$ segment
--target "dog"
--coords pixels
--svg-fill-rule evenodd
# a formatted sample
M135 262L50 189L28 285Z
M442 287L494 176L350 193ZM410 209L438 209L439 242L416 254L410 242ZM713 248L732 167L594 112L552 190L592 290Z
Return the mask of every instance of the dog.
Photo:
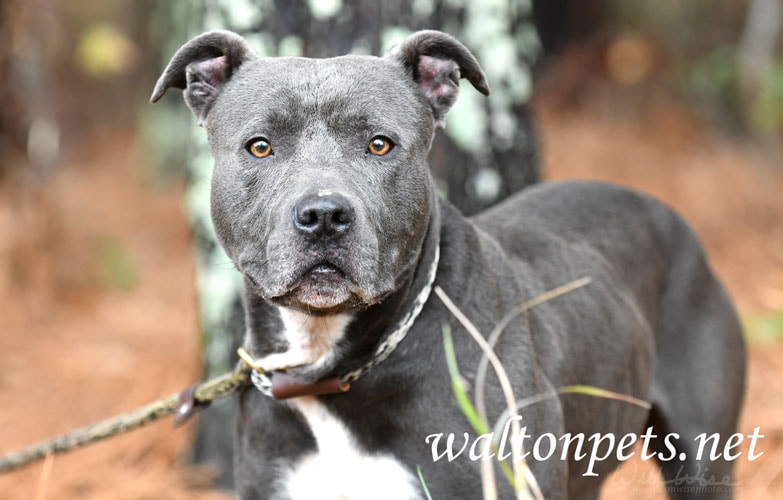
M184 90L185 101L207 133L214 164L210 211L219 241L242 276L247 328L244 346L258 370L240 396L235 460L237 490L243 499L425 499L419 473L434 498L482 498L481 461L465 457L438 460L430 442L436 435L461 435L471 429L455 398L444 350L444 324L453 329L453 349L464 381L472 392L483 352L431 288L438 286L485 336L512 310L549 290L587 276L590 284L539 304L511 320L493 346L518 398L547 394L574 384L593 386L650 402L650 408L606 398L568 393L519 409L525 431L531 435L637 435L652 428L650 450L672 453L659 464L664 477L732 477L732 461L698 456L697 435L718 433L721 444L735 431L744 391L745 353L740 324L727 294L710 269L696 235L676 213L648 196L614 185L585 181L543 182L468 220L437 194L426 161L434 133L457 98L461 77L486 96L490 89L479 63L465 46L444 32L420 31L409 36L382 57L348 56L325 59L259 57L238 34L215 30L190 40L174 55L155 86L152 103L172 87ZM557 440L550 458L526 461L546 499L598 499L601 482L621 461L615 456L590 464L576 454L561 458L564 441ZM490 372L484 393L490 423L507 408L497 377ZM731 492L697 486L670 492L671 498L731 498ZM497 485L500 498L514 498L511 484L499 475ZM673 432L680 439L664 441Z

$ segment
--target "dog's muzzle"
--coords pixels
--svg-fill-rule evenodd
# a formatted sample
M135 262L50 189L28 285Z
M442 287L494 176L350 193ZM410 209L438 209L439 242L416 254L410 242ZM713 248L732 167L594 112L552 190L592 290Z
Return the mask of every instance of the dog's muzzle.
M342 261L346 259L344 245L355 219L355 212L349 201L342 195L330 191L303 196L294 206L292 212L293 224L304 244L303 263L306 267L293 288L284 295L271 299L280 305L308 310L309 312L334 313L342 309L354 307L362 303L362 298L358 296L356 286L341 265Z

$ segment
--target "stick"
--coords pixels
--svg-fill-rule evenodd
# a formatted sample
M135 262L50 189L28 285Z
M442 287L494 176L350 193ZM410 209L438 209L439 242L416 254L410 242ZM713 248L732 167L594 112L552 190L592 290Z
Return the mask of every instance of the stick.
M49 454L63 453L143 426L174 413L179 406L179 394L174 394L127 413L116 416L97 423L35 444L20 450L0 456L0 474L12 471L44 458ZM245 362L240 362L234 371L201 383L194 389L193 398L196 405L202 406L230 395L237 391L248 381L251 368Z

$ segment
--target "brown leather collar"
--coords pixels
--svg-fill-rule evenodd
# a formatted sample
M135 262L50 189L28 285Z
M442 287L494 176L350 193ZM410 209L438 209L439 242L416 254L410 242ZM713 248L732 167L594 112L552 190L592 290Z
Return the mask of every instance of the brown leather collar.
M271 392L274 398L279 400L303 396L311 396L340 393L347 392L350 388L350 383L341 383L339 376L328 377L311 384L303 384L283 371L274 371L271 375Z

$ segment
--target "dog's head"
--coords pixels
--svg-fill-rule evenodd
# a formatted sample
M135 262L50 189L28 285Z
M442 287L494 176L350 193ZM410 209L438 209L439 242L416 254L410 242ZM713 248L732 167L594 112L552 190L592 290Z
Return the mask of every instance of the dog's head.
M331 314L376 303L395 290L399 278L416 264L434 200L426 158L435 129L443 124L446 113L457 97L460 76L468 79L483 94L489 93L483 72L470 52L454 38L436 31L415 32L383 57L351 56L323 59L258 57L238 34L215 30L192 39L175 54L156 85L151 101L155 102L171 87L184 89L185 101L207 132L215 166L212 182L211 212L218 238L256 296L314 314Z

